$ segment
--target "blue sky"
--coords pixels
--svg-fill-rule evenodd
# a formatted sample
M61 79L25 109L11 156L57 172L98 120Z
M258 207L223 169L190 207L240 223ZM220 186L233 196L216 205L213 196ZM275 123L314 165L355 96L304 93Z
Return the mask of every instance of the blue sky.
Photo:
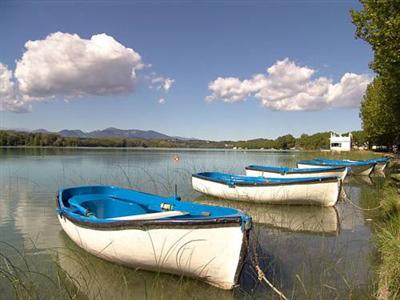
M90 40L93 35L104 33L125 47L140 55L142 67L135 65L136 75L133 85L122 94L109 92L99 96L84 91L76 97L71 96L71 91L54 92L51 97L35 94L36 100L30 101L31 108L29 112L0 111L0 127L58 130L66 128L88 130L102 129L108 127L150 129L172 135L220 140L227 139L273 138L288 133L295 135L333 130L341 132L360 129L357 104L365 86L373 75L367 66L372 58L371 49L364 41L354 39L354 30L349 13L350 8L360 9L359 3L350 1L264 1L172 1L115 1L25 1L17 2L4 0L0 4L0 61L13 75L14 87L21 86L17 94L22 94L22 84L17 82L16 63L27 50L24 46L27 41L45 40L52 33L59 32L78 35L80 39ZM305 79L288 78L284 81L281 73L275 76L265 70L286 59L281 72L309 74ZM168 91L150 82L156 78L175 80ZM286 88L282 82L290 86L284 105L277 104L275 94ZM44 72L39 63L36 71L34 66L39 56L31 56L30 80L35 81L35 72ZM106 74L108 63L92 72L95 80ZM336 86L345 73L355 74L353 79ZM321 77L329 79L331 83L316 83L312 81ZM258 89L256 80L251 79L259 73L262 87ZM227 86L230 77L239 79L234 82L229 92ZM208 88L219 76L222 80L214 85L214 90ZM51 56L59 50L53 48L45 52ZM324 90L316 95L310 86ZM205 101L206 97L214 94L212 101ZM299 89L293 97L292 88ZM310 103L302 103L311 96ZM162 97L165 103L158 103ZM52 63L57 64L57 56Z

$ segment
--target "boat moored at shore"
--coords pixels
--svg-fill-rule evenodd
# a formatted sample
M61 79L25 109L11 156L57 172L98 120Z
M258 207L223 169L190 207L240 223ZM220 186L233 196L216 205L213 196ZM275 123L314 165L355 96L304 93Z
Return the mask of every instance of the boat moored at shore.
M380 157L382 158L377 158L365 160L349 160L347 161L354 162L362 162L371 163L375 163L374 171L381 172L383 172L389 163L390 162L390 158L386 157Z
M203 205L179 200L174 197L163 197L111 186L86 186L63 189L59 191L57 196L58 216L62 228L77 245L94 255L112 262L140 269L183 275L196 278L223 289L231 289L237 285L247 251L247 241L251 225L251 218L239 210L223 207Z
M225 199L254 202L259 203L308 205L333 206L335 205L340 195L341 185L341 180L337 177L292 178L288 179L282 178L269 178L235 175L216 172L205 172L192 175L192 185L195 190L205 194Z
M337 167L339 166L348 168L348 172L353 175L369 176L373 170L376 163L374 162L354 162L342 160L317 159L316 159L312 160L303 160L298 162L297 165L298 168L310 168L333 167Z
M278 167L266 166L250 165L245 168L247 176L262 176L266 178L294 178L327 177L332 177L336 176L343 180L346 176L347 172L347 168L341 166L333 167L311 168L298 168Z

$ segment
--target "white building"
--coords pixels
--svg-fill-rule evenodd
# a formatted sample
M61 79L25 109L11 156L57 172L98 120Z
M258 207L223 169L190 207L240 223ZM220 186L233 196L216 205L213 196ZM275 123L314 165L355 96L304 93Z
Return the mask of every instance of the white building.
M352 136L350 132L347 136L345 136L331 132L330 143L330 150L333 151L350 151L352 147Z

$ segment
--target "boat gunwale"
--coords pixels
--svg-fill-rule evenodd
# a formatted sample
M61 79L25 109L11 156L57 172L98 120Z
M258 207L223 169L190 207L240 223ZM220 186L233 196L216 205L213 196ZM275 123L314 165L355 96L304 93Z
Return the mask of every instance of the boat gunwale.
M348 167L344 166L331 166L324 168L325 167L319 168L311 168L307 169L297 168L291 168L290 167L288 171L278 171L278 167L259 166L257 165L250 165L245 167L246 170L250 170L264 172L268 172L280 174L300 174L313 173L332 172L343 171ZM295 169L300 169L297 171L292 171ZM308 170L306 171L301 171L299 170Z
M202 220L174 220L170 219L150 220L118 220L110 222L90 222L90 219L86 220L75 218L67 211L60 210L59 214L62 218L64 217L76 225L82 227L95 230L103 230L107 231L114 230L126 230L133 229L145 231L152 229L199 229L208 228L229 227L242 226L244 222L240 216L230 217L224 217Z
M339 177L335 176L328 177L308 178L300 178L296 181L294 178L287 182L283 181L277 181L273 182L271 181L267 182L268 178L264 178L267 180L264 182L255 182L251 183L245 182L230 182L220 179L208 177L198 173L196 174L192 174L192 177L212 182L214 182L226 185L230 187L236 186L243 187L264 187L273 186L292 185L315 184L341 181Z
M374 166L378 163L374 162L362 161L356 161L354 162L341 160L343 161L323 160L314 159L312 160L302 160L297 162L297 166L299 164L309 165L330 166L334 167L339 166L351 167L362 166Z
M197 229L197 228L232 227L238 225L242 227L242 232L252 227L252 220L250 216L238 209L232 209L236 211L234 215L217 216L209 218L195 219L180 219L166 218L150 220L118 220L94 219L81 215L73 213L69 208L64 205L62 197L64 191L69 189L80 188L80 187L63 188L59 190L56 195L56 206L58 214L59 215L66 218L75 224L78 224L84 227L101 230L117 230L134 229L147 230L151 228L188 228ZM180 201L165 197L123 188L122 189L152 196L180 202ZM84 187L105 187L101 185L96 185L94 186L81 186ZM121 188L113 186L104 186L119 189Z

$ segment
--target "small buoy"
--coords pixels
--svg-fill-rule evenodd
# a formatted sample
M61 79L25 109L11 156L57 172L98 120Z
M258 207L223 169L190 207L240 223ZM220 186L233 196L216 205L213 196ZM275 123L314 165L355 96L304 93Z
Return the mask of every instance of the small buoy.
M174 161L179 161L180 159L178 155L174 155L173 158Z

